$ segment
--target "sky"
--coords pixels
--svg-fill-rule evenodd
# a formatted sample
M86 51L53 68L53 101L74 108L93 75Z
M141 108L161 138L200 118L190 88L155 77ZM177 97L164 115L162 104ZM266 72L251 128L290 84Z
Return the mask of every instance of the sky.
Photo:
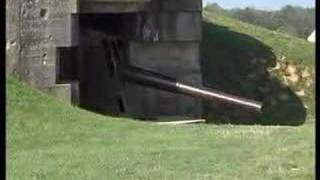
M317 0L203 0L204 4L209 3L216 3L220 5L221 7L229 9L230 8L243 8L248 6L257 8L258 9L271 10L275 10L280 9L284 6L289 4L290 5L300 6L307 7L315 7L315 1Z

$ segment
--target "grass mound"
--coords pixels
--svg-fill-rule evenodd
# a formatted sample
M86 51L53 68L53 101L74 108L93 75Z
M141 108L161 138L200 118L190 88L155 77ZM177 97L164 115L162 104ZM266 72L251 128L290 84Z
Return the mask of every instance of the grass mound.
M229 107L223 104L217 104L213 103L207 106L207 110L211 121L218 123L253 124L282 125L300 125L308 122L306 121L308 114L314 114L315 74L315 45L307 41L281 33L275 32L228 17L224 16L212 11L206 10L204 12L202 52L202 64L204 75L204 81L206 86L230 93L243 96L261 101L266 104L266 111L261 115L253 115L242 110L237 107Z

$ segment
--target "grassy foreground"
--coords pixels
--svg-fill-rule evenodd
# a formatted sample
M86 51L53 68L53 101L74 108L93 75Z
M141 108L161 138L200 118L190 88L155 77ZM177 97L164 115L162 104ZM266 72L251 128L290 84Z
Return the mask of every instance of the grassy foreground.
M100 116L62 103L51 97L30 88L9 77L7 84L7 178L12 180L27 179L140 179L233 179L299 179L314 179L314 124L309 124L297 127L287 127L212 125L162 126L125 119L119 119Z

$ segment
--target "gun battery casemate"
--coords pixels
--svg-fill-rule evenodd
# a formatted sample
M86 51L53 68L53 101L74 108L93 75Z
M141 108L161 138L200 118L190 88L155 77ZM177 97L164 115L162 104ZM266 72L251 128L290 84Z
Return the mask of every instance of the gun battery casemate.
M61 99L69 101L82 107L99 113L118 116L123 115L144 119L156 119L162 117L203 118L203 100L216 101L240 105L259 112L263 109L261 103L202 87L202 72L200 62L200 44L202 37L202 0L72 0L56 1L46 0L38 1L34 0L20 1L8 0L7 6L10 10L7 14L7 41L15 43L15 48L7 48L7 74L15 74L28 83L37 88L54 93ZM16 12L22 12L17 17Z

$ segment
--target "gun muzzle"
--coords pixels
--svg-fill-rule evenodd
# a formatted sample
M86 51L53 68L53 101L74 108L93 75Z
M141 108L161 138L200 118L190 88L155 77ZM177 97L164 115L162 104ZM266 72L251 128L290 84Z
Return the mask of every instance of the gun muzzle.
M175 79L170 77L165 76L161 74L149 71L136 67L129 66L131 67L125 67L120 70L120 74L123 80L129 82L149 87L171 92L182 94L210 101L219 101L231 104L243 106L251 110L261 113L264 106L260 102L232 95L221 92L216 90L200 88L193 87L179 82Z

